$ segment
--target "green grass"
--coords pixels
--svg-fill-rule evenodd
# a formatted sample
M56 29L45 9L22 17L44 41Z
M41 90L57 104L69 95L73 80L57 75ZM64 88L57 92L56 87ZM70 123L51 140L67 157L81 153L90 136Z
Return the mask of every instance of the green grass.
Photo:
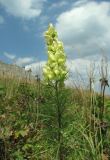
M57 140L58 129L57 124L57 119L56 102L54 90L52 87L48 87L42 83L39 91L39 83L34 81L33 83L28 83L25 81L15 80L17 79L2 78L0 81L0 160L58 160L59 144ZM99 112L98 99L98 95L96 94L93 95L95 102L91 104L91 97L88 91L74 89L64 88L63 92L60 95L60 99L65 107L62 114L61 143L61 149L62 159L67 160L103 160L110 159L110 130L108 125L110 122L110 98L107 96L105 103L106 109L104 117L104 123L102 127L100 123L100 118L97 116ZM107 127L103 126L107 124Z

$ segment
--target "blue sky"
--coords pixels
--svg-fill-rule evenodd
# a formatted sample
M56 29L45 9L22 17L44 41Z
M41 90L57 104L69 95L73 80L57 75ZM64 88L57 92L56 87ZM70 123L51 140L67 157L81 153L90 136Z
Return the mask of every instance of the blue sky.
M44 32L47 28L49 23L53 23L58 31L59 37L64 43L66 53L68 58L75 59L79 58L83 61L85 57L90 57L96 55L96 56L103 52L107 54L108 58L110 57L109 54L110 48L109 50L110 30L110 1L104 0L50 0L0 0L0 60L8 63L12 63L14 59L18 65L25 65L37 62L38 61L45 61L47 57L46 52L45 43L43 35Z
M0 0L0 51L0 60L10 63L11 63L14 56L16 56L16 59L21 58L30 57L30 61L29 64L31 62L31 58L38 60L43 60L47 57L45 53L46 52L45 47L45 43L43 35L44 31L47 29L48 25L51 21L54 25L56 21L56 17L71 6L65 1L55 1L57 0L48 1L40 0L42 1L36 0L23 0L30 6L26 7L25 8L26 4L21 0ZM33 14L32 11L36 11L40 9L40 13ZM36 6L34 10L34 6L32 6L34 1ZM20 11L24 8L24 12ZM30 11L30 15L26 13ZM39 7L37 7L38 4Z

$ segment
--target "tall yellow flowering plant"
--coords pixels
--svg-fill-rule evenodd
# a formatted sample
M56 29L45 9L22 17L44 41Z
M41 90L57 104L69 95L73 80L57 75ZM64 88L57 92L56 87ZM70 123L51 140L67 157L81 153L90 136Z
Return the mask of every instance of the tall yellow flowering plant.
M44 78L49 85L51 83L54 89L55 96L54 94L55 99L56 113L55 113L57 120L57 137L59 149L58 150L58 159L61 160L62 160L62 135L61 133L63 121L62 120L63 113L64 107L64 105L65 99L63 96L64 95L63 91L64 81L67 77L67 68L65 64L66 60L66 56L64 50L63 44L62 42L58 40L58 36L56 31L53 25L51 24L50 24L47 31L45 33L45 37L47 46L48 54L48 60L46 64L43 69L43 72Z
M46 64L43 69L43 71L44 77L46 81L55 81L53 82L58 81L65 80L67 76L67 69L65 65L66 59L65 53L64 50L63 44L62 42L58 40L58 36L56 31L52 24L50 24L47 31L45 32L45 36L48 52L48 60Z

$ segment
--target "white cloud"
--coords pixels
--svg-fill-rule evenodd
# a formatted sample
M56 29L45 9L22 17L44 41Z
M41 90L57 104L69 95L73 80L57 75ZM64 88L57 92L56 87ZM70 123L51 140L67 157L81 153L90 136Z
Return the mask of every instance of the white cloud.
M4 52L4 55L8 58L12 60L14 60L16 56L7 52Z
M90 56L83 58L79 58L72 61L73 60L69 60L67 63L67 65L69 69L70 75L67 81L66 82L67 85L71 86L71 87L75 85L78 86L84 87L89 89L89 84L90 72L92 76L93 73L93 75L94 81L93 86L96 91L100 91L100 84L101 86L99 79L100 81L101 75L101 61L103 57L96 55L98 56ZM108 73L106 78L108 79L110 85L110 61L108 61L108 62L104 64L104 66L108 65ZM108 86L106 89L106 93L109 94L110 94L110 89Z
M29 65L26 65L25 70L27 70L31 69L34 75L40 75L38 76L42 77L42 69L46 62L47 61L42 61L38 62L35 62Z
M72 60L67 60L67 62L66 64L69 71L69 76L65 83L67 84L65 85L68 85L72 87L75 84L79 86L79 85L83 87L89 88L89 74L92 69L92 67L93 65L94 79L95 77L94 81L95 79L94 85L96 90L100 91L100 84L99 80L100 78L100 74L99 69L100 71L101 58L103 57L101 57L97 55L98 56L90 56L83 58L79 58ZM31 69L34 75L36 75L40 76L41 79L42 77L42 69L46 62L47 61L41 61L39 62L33 63L29 65L26 65L25 69L27 70ZM110 82L110 71L108 71L108 78ZM105 93L110 93L110 89L108 88L107 87L107 92ZM110 67L110 61L108 61L108 70ZM92 58L92 62L91 60Z
M30 63L34 62L35 59L32 57L23 57L21 58L22 57L16 59L16 65L21 66L26 65Z
M8 53L9 52L4 52L3 54L9 59L13 61L14 59L14 63L19 66L27 65L34 62L35 60L35 58L33 57L16 57L16 55Z
M110 51L109 45L110 39L110 2L101 2L99 3L95 1L78 1L78 2L74 4L71 10L64 12L57 17L56 28L58 32L59 36L63 41L65 45L66 52L70 55L74 57L76 53L76 55L80 54L80 58L82 56L97 54L103 51L100 50L103 48L104 48L105 52L109 53Z
M88 2L92 1L90 0L80 0L76 1L73 5L74 6L79 6L87 3Z
M45 0L0 0L0 4L5 8L6 12L16 17L19 17L25 19L29 19L34 18L40 15L42 11L43 4Z
M50 7L50 9L54 9L62 7L67 5L68 3L68 2L64 0L59 2L53 3Z
M99 79L99 72L102 58L104 58L104 56L98 56L100 55L93 56L93 55L91 56L87 56L84 58L70 59L72 60L68 59L67 60L66 65L68 69L69 73L69 77L72 77L73 79L77 79L77 78L76 74L80 73L78 74L82 75L82 77L87 79L89 71L93 68L91 67L94 66L93 69L94 67L94 76ZM41 74L43 66L46 64L46 61L38 61L36 62L35 62L25 66L25 68L26 70L31 69L32 69L33 74L36 74L37 73L42 75L42 72ZM108 59L107 63L108 65L108 70L110 67L110 62ZM110 78L110 71L108 71L109 74L108 75Z
M3 24L5 20L4 19L0 14L0 24Z

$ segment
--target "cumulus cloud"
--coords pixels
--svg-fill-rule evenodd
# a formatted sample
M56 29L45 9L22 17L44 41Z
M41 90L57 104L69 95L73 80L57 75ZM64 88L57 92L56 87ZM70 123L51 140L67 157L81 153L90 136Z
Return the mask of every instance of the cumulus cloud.
M102 59L105 61L103 61L104 71L106 66L108 68L107 77L105 71L104 74L110 83L110 69L109 71L110 65L110 61L106 61L106 57L102 57L98 55L94 56L91 56L83 58L78 58L74 60L71 60L67 61L67 65L69 70L70 75L67 81L66 82L67 85L72 86L79 86L83 87L87 89L88 88L89 90L89 79L91 75L94 80L94 83L92 85L94 90L98 91L99 92L101 88L100 87L100 81L99 81L102 75L101 73L101 69ZM106 93L109 94L110 94L110 89L108 86L106 89Z
M4 19L0 14L0 24L3 24L4 23Z
M16 17L19 17L25 19L29 19L34 18L40 15L42 11L43 4L45 0L0 0L0 4L3 6L7 13L8 13Z
M80 0L76 1L73 5L75 6L79 6L83 4L85 4L90 1L92 0Z
M4 52L4 56L5 56L9 59L13 61L14 59L14 63L19 66L24 66L34 62L35 60L35 58L33 57L16 57L16 55L8 53L9 52Z
M32 57L23 57L21 58L22 57L16 59L16 65L21 66L26 65L30 63L34 62L34 58Z
M34 75L39 75L37 76L42 77L42 71L44 64L45 66L46 61L41 61L39 62L35 62L31 64L25 66L25 70L27 70L31 69Z
M50 9L54 9L62 7L67 5L69 3L67 1L63 0L52 4L50 7Z
M16 56L16 55L11 54L7 52L4 52L4 55L8 58L12 60L14 60Z
M75 75L82 75L82 77L86 80L89 75L89 73L93 68L94 76L99 79L100 69L102 59L104 59L104 61L108 66L108 70L110 67L110 60L107 60L106 57L97 55L93 56L94 55L83 58L78 58L73 60L67 59L66 65L68 69L69 73L69 77L71 77L75 80L76 79L77 81L77 76ZM25 66L25 70L32 69L32 71L34 75L38 73L38 74L42 75L42 71L44 64L45 66L46 61L40 61L38 63L38 61L31 64ZM108 71L108 77L110 77L110 71Z
M90 72L93 72L94 78L94 89L97 89L95 90L100 91L100 84L99 80L101 75L100 74L100 69L101 61L102 57L98 56L91 56L83 58L79 58L72 60L68 59L66 64L68 69L69 73L68 79L66 80L65 84L72 87L73 86L79 86L79 85L86 88L89 88L89 76ZM41 62L36 62L29 65L26 65L25 70L27 70L31 69L34 75L38 75L41 79L42 77L42 69L46 62L47 61L39 61ZM108 71L108 80L110 80L110 71ZM110 67L110 61L108 61L108 70ZM107 89L107 93L110 93L110 89L108 87ZM92 62L91 60L92 58Z
M89 55L98 54L102 52L102 47L108 54L110 51L109 43L110 41L110 2L104 2L88 1L84 0L86 1L79 1L73 4L72 9L65 12L64 12L57 17L56 25L55 25L58 32L59 36L63 41L65 45L66 52L71 56L76 57L73 55L79 55L76 53L79 53L80 57L86 56Z

